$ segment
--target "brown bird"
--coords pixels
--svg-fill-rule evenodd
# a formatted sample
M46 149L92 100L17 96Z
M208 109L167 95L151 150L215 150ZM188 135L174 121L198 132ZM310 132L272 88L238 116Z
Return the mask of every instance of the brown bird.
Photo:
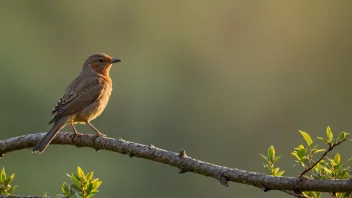
M97 53L89 56L84 63L80 73L71 83L67 88L65 92L52 111L53 117L49 124L53 123L51 130L45 134L45 135L34 147L32 151L36 153L40 153L44 151L60 130L68 124L70 124L76 136L82 135L76 131L74 124L79 123L88 125L100 136L106 136L98 131L90 122L102 113L108 102L112 89L112 81L109 75L109 72L113 63L116 63L122 61L120 59L116 59L102 53Z

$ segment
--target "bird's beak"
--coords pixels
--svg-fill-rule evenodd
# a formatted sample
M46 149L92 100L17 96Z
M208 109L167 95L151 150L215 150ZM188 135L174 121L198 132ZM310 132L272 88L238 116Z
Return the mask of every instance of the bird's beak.
M122 60L118 59L112 58L114 59L111 59L110 63L114 63L121 62L121 61Z

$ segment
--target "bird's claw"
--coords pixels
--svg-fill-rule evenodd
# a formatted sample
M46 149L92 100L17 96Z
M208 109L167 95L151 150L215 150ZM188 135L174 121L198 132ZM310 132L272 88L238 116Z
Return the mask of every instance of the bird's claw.
M101 133L97 134L98 137L102 137L103 138L108 136L104 135L106 134Z
M75 139L78 137L83 135L84 134L78 133L77 132L73 134L73 136L72 140L75 145Z

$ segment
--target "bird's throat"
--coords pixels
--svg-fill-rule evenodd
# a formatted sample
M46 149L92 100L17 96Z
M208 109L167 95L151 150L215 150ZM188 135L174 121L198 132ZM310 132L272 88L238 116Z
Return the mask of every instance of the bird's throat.
M112 65L111 63L110 65L109 65L105 67L98 66L94 65L91 66L93 70L94 70L98 73L103 75L104 76L109 76L109 72Z

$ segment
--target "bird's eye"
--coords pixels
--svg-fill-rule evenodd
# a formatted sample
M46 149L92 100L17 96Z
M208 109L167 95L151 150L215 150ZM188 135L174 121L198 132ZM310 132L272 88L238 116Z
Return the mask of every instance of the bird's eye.
M101 63L103 63L105 61L102 59L97 60Z

